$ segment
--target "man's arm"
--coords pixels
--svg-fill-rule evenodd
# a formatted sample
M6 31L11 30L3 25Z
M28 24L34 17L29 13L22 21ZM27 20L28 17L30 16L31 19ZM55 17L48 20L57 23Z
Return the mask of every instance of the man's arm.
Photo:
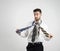
M28 23L26 27L19 29L16 30L16 33L21 36L23 37L27 37L29 33L29 27L30 29L33 25L33 22L32 21Z
M44 21L43 21L41 25L40 24L40 28L44 35L44 39L46 40L50 40L53 36L53 35L49 33L48 28Z
M19 36L23 37L23 38L28 36L28 29L24 30L25 31L20 31L20 29L17 29L16 32Z
M53 36L50 34L45 30L43 29L45 28L40 27L42 31L45 35L47 37L51 39Z

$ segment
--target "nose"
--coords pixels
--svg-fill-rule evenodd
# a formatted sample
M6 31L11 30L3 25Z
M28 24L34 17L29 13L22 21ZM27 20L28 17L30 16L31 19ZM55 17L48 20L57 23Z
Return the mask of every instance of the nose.
M37 15L34 16L37 17Z

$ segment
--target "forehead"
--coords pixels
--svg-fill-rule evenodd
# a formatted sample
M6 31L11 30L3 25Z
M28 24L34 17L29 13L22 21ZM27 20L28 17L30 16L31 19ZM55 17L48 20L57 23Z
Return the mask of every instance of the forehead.
M37 11L35 12L33 13L35 14L42 14L38 11Z

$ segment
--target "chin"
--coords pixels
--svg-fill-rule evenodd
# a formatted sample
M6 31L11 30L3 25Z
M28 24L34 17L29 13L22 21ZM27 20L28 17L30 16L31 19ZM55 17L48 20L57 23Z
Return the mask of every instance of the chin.
M39 19L34 19L37 21L39 21Z

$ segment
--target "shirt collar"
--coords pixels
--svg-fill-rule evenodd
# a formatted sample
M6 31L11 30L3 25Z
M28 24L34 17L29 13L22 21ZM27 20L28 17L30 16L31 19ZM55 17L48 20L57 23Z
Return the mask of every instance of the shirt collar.
M39 25L42 23L42 20L40 20L38 21ZM34 21L34 26L36 22L37 21Z

